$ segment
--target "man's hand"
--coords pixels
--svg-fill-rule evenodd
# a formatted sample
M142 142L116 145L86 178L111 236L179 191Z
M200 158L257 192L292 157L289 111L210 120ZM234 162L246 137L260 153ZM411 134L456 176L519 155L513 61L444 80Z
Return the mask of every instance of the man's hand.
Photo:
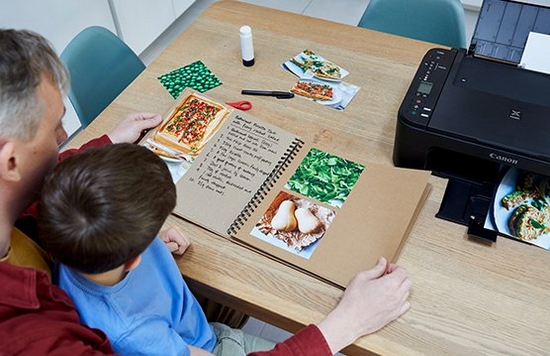
M388 263L384 258L380 259L374 268L358 273L347 287L341 300L334 310L322 321L318 325L331 349L335 353L352 343L359 337L372 333L380 329L406 312L410 306L408 299L412 283L405 269L396 265Z
M154 113L147 113L143 112L141 113L136 113L130 114L115 127L111 132L107 134L110 140L114 143L135 143L141 136L143 131L153 128L159 125L162 120L161 115Z
M182 255L189 246L190 246L191 242L187 235L184 234L179 227L175 226L166 230L160 231L158 235L161 238L168 248L173 254Z

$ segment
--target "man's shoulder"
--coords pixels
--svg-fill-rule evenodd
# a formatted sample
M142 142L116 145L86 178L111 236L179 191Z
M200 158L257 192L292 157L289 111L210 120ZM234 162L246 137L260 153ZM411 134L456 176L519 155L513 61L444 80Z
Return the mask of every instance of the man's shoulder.
M1 260L14 266L29 267L45 272L49 278L51 271L50 272L51 260L48 254L32 239L15 227L12 231L10 242L10 249L7 256Z

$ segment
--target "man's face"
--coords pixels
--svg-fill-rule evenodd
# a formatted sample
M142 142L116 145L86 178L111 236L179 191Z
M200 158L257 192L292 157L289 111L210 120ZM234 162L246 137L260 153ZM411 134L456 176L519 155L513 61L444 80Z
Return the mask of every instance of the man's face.
M43 108L40 122L37 133L33 139L27 142L19 142L19 162L22 175L23 188L26 192L22 194L34 194L27 197L32 200L34 195L38 192L41 187L44 178L53 168L57 162L58 154L58 146L67 139L67 134L62 125L61 120L65 111L61 93L58 87L48 79L44 77L39 86L37 92L38 98Z

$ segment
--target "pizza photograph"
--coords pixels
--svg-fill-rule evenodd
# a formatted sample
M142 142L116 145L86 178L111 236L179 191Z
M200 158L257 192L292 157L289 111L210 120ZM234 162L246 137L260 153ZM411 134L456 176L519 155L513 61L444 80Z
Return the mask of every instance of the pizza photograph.
M181 154L189 155L194 157L197 156L208 141L214 134L231 111L221 104L213 101L196 93L193 92L184 98L181 102L163 122L150 138L158 144L156 148L160 150L164 147L168 148L169 153L179 152Z
M214 135L231 112L231 109L191 90L186 90L181 96L178 102L164 119L157 129L147 135L140 144L154 152L166 162L174 182L179 181L191 166L196 157Z
M291 89L291 92L305 97L322 101L332 101L334 97L334 91L333 87L327 84L317 83L310 81L304 81L302 80L295 83Z
M332 222L336 214L333 210L281 190L264 213L251 232L251 235L259 238L275 246L279 247L304 258L309 259L325 234Z

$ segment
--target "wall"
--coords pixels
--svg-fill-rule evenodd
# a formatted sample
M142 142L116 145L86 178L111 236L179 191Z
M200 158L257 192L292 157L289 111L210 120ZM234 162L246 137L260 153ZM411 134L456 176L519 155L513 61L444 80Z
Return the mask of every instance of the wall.
M140 54L171 24L196 0L109 0L109 4L111 8L117 29L118 34L136 53Z
M80 0L76 1L66 0L20 0L16 1L6 0L1 0L0 23L2 28L26 29L36 31L50 40L59 54L74 36L84 28L94 24L103 26L115 32L115 25L109 5L107 0ZM69 101L65 98L65 104L67 111L63 119L64 126L69 134L75 132L80 126L77 116Z
M196 0L45 0L0 0L0 27L5 28L28 29L38 32L50 40L58 53L62 51L74 36L86 27L93 25L99 25L107 28L127 42L136 53L140 54ZM69 101L65 99L66 112L63 123L69 135L77 131L80 126L77 116Z

